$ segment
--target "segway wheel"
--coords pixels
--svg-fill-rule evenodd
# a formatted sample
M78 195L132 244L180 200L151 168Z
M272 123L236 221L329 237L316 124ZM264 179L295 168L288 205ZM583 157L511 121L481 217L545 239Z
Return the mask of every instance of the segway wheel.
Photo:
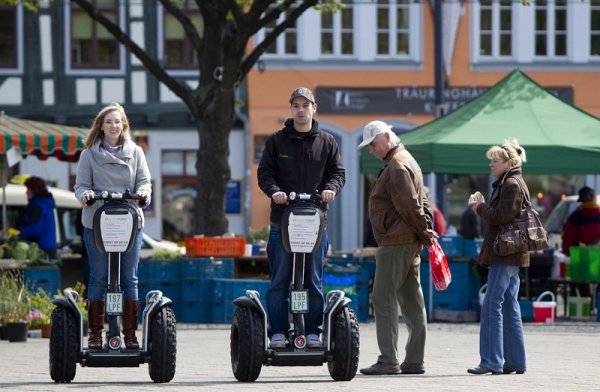
M232 369L234 376L238 381L247 382L252 382L257 379L261 371L264 348L264 321L259 312L255 309L247 307L239 307L234 313L231 327L230 342L230 350Z
M51 334L49 344L49 361L50 375L53 381L57 383L69 383L74 379L76 372L77 357L79 349L79 328L77 317L72 310L62 306L56 306L52 312L51 317Z
M176 333L176 321L174 313L170 306L163 306L154 316L151 322L149 344L150 353L149 372L150 378L156 383L166 383L172 380L175 374L176 366L176 346L177 342Z
M332 343L333 359L328 362L328 369L331 376L335 381L347 381L352 380L355 376L358 368L359 356L360 340L358 323L353 309L348 307L344 307L338 311L334 317L332 332Z

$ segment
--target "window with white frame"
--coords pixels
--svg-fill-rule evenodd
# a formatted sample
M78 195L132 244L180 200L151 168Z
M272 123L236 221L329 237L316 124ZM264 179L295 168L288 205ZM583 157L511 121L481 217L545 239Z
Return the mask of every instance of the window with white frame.
M502 0L498 1L490 0L481 0L479 10L479 57L503 57L512 55L512 0Z
M590 9L590 25L591 29L590 44L590 56L600 56L600 0L591 0Z
M353 0L343 0L339 2L344 6L342 10L335 12L321 12L321 52L323 55L346 56L354 55L354 39L353 34L354 24L353 20L354 16Z
M17 50L18 46L17 25L17 8L14 6L0 6L0 69L7 69L5 68L13 69L17 67L18 54Z
M408 55L410 52L410 0L378 0L377 3L377 56L387 56Z
M289 27L277 37L275 41L266 49L265 53L271 55L287 56L292 55L298 55L298 33L296 23L293 25ZM262 31L261 40L273 31L277 25L279 23L283 22L288 15L293 12L297 5L293 5L287 9L275 20L267 24ZM279 2L275 2L269 6L267 13L277 7Z
M93 21L86 12L77 5L72 3L70 15L70 64L73 69L118 69L120 65L120 55L119 44L115 38L104 27L98 23ZM93 6L109 20L115 23L119 24L119 0L90 0Z
M171 14L165 11L163 14L164 50L164 59L166 67L172 69L196 69L198 63L196 53L180 22ZM190 0L186 0L179 5L182 11L191 21L196 28L201 38L204 30L204 21L196 3Z
M535 55L542 57L565 57L567 54L567 0L536 0L535 5Z

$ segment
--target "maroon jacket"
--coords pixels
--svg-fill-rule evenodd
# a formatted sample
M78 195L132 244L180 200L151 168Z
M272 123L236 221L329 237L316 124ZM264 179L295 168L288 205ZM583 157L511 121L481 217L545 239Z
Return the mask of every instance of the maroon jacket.
M584 202L569 216L565 225L562 236L562 249L564 254L569 255L569 248L572 246L577 246L581 243L588 245L597 243L600 239L600 208L595 201Z

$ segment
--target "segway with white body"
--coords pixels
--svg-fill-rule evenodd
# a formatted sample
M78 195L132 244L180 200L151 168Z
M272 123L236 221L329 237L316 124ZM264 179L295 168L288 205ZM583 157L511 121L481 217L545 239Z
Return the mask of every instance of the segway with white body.
M324 216L318 205L320 199L319 195L289 193L290 206L283 213L281 236L286 251L293 253L293 272L289 297L290 309L293 320L293 329L290 333L290 344L284 349L269 349L267 333L268 315L260 300L260 294L254 290L247 290L245 295L233 301L237 308L233 316L230 339L230 352L233 373L237 380L246 382L257 380L262 366L321 366L327 362L330 376L337 381L349 381L356 375L359 357L359 327L354 311L348 304L352 301L340 290L333 290L327 293L324 308L323 343L321 348L307 348L306 344L304 315L309 311L308 290L304 289L306 257L320 246L324 225Z
M55 382L66 383L71 382L75 376L77 363L89 367L137 367L141 364L148 363L150 378L157 383L169 382L174 376L176 359L176 322L170 299L162 295L160 290L152 290L146 294L146 305L143 311L142 343L139 349L125 349L121 336L121 317L123 313L123 293L120 287L120 268L121 254L129 250L134 243L138 227L138 212L127 200L139 200L140 196L129 193L113 193L103 192L94 196L88 204L103 200L103 204L94 214L93 227L95 245L101 251L109 254L107 291L105 299L105 311L108 328L104 347L99 350L91 350L83 345L83 316L77 305L79 293L71 289L64 289L64 297L52 300L56 306L51 316L50 359L50 376Z

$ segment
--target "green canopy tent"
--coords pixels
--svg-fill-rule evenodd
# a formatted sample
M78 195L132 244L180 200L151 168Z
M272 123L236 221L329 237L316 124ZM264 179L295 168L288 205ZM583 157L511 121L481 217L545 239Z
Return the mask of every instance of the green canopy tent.
M527 151L527 162L524 166L524 174L589 174L600 173L600 119L593 116L561 100L545 90L521 71L515 70L483 94L447 115L400 135L402 141L417 160L424 172L452 174L489 174L489 168L485 153L490 146L501 144L506 138L516 138ZM361 156L361 173L366 174L377 173L383 164L364 150Z

